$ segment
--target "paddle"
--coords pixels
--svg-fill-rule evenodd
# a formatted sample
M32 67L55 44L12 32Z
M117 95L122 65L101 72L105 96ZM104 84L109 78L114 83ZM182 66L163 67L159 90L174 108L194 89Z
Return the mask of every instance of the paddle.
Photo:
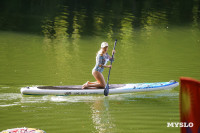
M111 69L110 67L109 72L106 86L104 90L104 95L107 96L108 96L109 92L109 80ZM115 41L113 50L115 50L116 42L117 44L117 38ZM112 64L114 55L114 51L112 54L111 66Z

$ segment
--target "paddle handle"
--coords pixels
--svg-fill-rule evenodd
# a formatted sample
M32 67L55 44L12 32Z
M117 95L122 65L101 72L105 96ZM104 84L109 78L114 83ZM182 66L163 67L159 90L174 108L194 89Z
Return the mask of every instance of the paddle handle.
M107 96L108 96L109 92L109 80L111 69L111 68L110 66L108 77L106 86L104 90L104 95ZM113 61L114 55L115 53L113 51L112 55L111 66ZM117 38L115 41L113 50L115 50L116 45L117 41Z

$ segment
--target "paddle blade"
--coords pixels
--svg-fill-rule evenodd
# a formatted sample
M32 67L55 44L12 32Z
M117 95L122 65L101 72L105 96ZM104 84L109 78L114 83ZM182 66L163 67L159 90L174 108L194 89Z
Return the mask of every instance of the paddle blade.
M109 92L109 89L104 89L104 95L107 96L108 96Z
M104 90L104 95L107 96L108 96L109 92L109 85L107 84Z

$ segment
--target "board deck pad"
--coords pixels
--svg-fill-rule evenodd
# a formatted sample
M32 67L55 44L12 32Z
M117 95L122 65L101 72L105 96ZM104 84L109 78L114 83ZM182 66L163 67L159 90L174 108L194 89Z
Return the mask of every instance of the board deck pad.
M83 90L82 88L82 85L70 85L68 86L41 86L36 88L41 89L57 90ZM125 84L111 84L110 86L109 84L109 89L113 89L125 86ZM93 88L85 88L84 90L87 89L95 89ZM103 88L94 88L97 89L105 89Z

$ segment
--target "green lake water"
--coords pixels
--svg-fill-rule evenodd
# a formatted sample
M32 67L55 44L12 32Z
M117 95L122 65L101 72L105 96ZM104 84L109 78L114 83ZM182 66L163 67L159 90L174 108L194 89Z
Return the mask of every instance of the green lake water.
M24 127L30 127L42 129L49 133L66 133L70 132L97 133L122 133L126 132L135 133L166 133L171 132L175 133L180 132L180 128L167 128L167 122L179 122L179 87L170 90L111 95L107 97L100 95L76 96L43 96L23 95L19 92L21 87L43 85L78 85L94 79L91 73L95 63L95 56L100 47L101 42L105 41L109 43L109 55L111 53L115 39L118 39L115 57L110 77L110 84L117 84L151 82L160 82L172 80L178 81L181 76L190 77L200 80L200 3L198 0L184 1L144 1L131 0L123 1L104 1L98 0L95 2L89 0L87 1L57 0L51 1L40 0L36 1L32 0L25 2L17 0L15 2L2 0L0 6L0 97L0 131L11 128ZM103 75L107 80L108 69L104 69Z

